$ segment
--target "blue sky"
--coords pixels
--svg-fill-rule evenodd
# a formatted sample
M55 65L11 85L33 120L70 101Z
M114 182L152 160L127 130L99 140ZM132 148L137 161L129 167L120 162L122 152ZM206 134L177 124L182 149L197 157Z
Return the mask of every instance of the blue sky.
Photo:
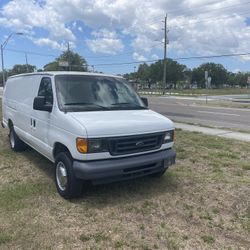
M245 0L228 0L219 2L212 0L208 1L198 0L179 0L178 2L169 0L146 0L142 1L120 0L86 0L80 1L58 0L49 1L43 0L32 1L28 0L15 0L11 1L3 0L0 3L0 42L3 43L7 36L13 32L24 32L23 36L13 35L4 51L5 67L10 68L15 64L25 64L25 54L27 55L28 63L34 65L39 69L49 62L53 61L66 47L67 42L70 42L71 49L78 53L86 59L89 65L95 65L95 70L115 74L121 74L134 71L134 67L138 68L138 64L120 65L115 64L138 61L162 59L163 53L163 20L166 12L168 15L169 36L168 57L175 58L195 56L228 54L237 53L250 53L250 4ZM178 60L191 68L196 67L202 63L211 62L222 63L229 71L250 71L250 57L244 57L205 59ZM100 64L113 64L112 66L100 66Z

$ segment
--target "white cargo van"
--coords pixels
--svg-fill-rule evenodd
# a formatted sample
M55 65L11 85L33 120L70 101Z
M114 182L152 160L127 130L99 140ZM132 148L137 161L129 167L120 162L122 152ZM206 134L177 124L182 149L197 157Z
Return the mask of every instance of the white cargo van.
M139 97L123 78L115 76L88 73L70 72L45 72L39 73L23 74L9 77L3 92L3 115L2 126L9 129L9 139L11 148L16 151L23 150L27 144L55 163L55 181L59 194L65 198L72 198L82 193L82 180L97 184L130 179L147 175L156 176L161 176L169 166L175 163L176 154L173 148L174 134L174 125L169 119L147 108L147 99Z

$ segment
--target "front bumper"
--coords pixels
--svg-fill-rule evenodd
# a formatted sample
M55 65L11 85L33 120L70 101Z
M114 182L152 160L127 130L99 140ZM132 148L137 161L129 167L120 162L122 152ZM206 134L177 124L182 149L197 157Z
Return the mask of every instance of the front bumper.
M174 149L168 149L148 154L119 158L103 160L93 161L73 161L73 167L76 177L85 180L91 180L93 184L98 184L107 183L124 180L132 179L152 174L163 171L175 163L176 153Z

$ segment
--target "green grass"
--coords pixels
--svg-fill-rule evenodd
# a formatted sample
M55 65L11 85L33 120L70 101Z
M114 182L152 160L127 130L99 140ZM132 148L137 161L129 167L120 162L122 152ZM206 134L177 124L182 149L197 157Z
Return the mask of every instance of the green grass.
M1 246L2 245L8 243L12 241L12 237L6 234L0 232L0 248Z
M201 134L177 130L176 141L177 161L176 165L170 168L162 178L143 178L131 181L98 186L86 186L81 198L68 201L64 200L58 195L54 184L53 165L43 157L33 150L28 150L22 153L15 153L10 150L7 139L7 131L0 128L0 249L54 249L61 245L66 249L83 249L190 249L194 248L201 249L247 249L250 244L249 238L250 230L249 206L250 178L249 164L250 160L249 143L240 142Z
M215 240L213 236L208 235L204 235L200 237L202 238L201 239L206 243L211 244L215 242Z
M242 167L243 170L250 170L250 163L246 164L243 164Z

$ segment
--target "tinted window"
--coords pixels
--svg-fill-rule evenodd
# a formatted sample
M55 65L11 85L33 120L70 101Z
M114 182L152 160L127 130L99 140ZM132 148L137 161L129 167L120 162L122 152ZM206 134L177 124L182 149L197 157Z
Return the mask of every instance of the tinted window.
M46 104L53 104L53 95L51 79L49 77L46 77L42 78L39 89L38 94L38 96L44 96L46 100Z

